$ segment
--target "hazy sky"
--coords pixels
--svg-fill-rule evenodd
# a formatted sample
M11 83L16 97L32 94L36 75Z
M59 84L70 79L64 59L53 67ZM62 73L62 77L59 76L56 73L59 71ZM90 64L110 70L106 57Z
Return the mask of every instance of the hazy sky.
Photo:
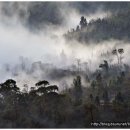
M69 29L74 28L79 24L80 18L83 15L79 13L79 11L74 8L69 8L71 7L67 6L67 3L64 9L62 9L63 5L59 6L59 8L58 8L61 12L61 14L64 19L62 25L56 26L48 24L45 24L45 26L41 28L40 27L40 31L35 33L28 29L28 26L26 25L29 15L27 10L32 5L29 3L20 3L20 2L16 4L12 2L8 3L1 2L0 5L0 33L1 37L0 42L0 55L1 63L7 63L5 62L11 63L15 63L20 55L21 56L22 56L30 58L34 60L41 60L41 58L48 57L48 56L53 59L59 55L63 49L67 55L71 55L75 51L75 55L80 57L80 58L84 55L80 52L78 55L76 48L80 51L80 49L78 48L83 48L82 46L78 45L78 47L74 46L70 46L66 44L64 39L63 39L62 35L68 31ZM95 19L101 17L99 18L105 17L108 13L107 14L99 10L94 14L90 14L86 15L86 17L88 21L93 18ZM43 60L49 60L49 63L51 59L46 58ZM21 16L21 12L24 14L22 18ZM53 62L56 60L52 61Z

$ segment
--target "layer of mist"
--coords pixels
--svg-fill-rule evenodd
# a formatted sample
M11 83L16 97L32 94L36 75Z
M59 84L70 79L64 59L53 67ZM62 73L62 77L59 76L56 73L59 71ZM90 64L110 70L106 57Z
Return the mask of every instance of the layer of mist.
M112 40L104 41L99 44L89 43L88 45L82 44L76 41L72 41L67 43L63 36L69 29L76 27L79 22L81 16L84 15L89 22L92 18L93 19L108 17L111 13L110 11L104 12L97 7L95 12L88 12L81 14L82 11L68 3L61 3L53 2L48 3L44 2L40 3L22 2L1 2L0 5L0 60L0 70L1 74L0 79L2 83L8 78L12 78L16 80L21 87L25 84L32 86L38 81L44 79L48 80L52 82L52 84L58 84L61 89L68 86L71 87L72 82L74 77L73 72L77 73L77 59L80 59L80 63L82 64L81 69L86 71L85 69L87 68L87 72L91 71L94 72L106 57L101 57L101 54L106 52L111 51L116 48L124 48L125 52L123 62L129 64L130 59L129 59L128 55L130 51L130 45L124 41ZM115 58L111 54L112 62L113 64L117 62ZM87 82L83 77L83 83ZM66 81L69 83L66 85ZM65 4L64 8L62 7ZM51 15L53 16L51 19ZM36 29L34 28L39 27Z

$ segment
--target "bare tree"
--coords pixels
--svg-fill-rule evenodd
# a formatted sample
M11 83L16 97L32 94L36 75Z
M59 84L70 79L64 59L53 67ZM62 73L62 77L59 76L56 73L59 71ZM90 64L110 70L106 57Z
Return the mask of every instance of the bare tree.
M118 65L119 63L119 58L117 49L114 49L112 52L112 54L116 56L117 57Z
M120 55L119 59L120 65L122 65L122 61L123 57L122 54L124 53L124 49L120 48L119 50L118 48L118 52Z

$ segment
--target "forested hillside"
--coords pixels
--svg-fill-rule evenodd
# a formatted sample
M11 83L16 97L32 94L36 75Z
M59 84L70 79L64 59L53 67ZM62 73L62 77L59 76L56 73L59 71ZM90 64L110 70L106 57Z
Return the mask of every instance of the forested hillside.
M80 21L79 24L76 29L73 29L66 34L65 37L70 40L71 39L75 39L81 42L87 42L85 43L92 41L96 42L100 42L104 40L116 39L117 40L128 40L129 42L130 28L130 18L129 13L130 15L130 10L125 10L127 11L122 11L117 13L113 13L109 16L101 19L99 18L95 20L92 20L88 22L86 18L83 16L82 16Z
M72 85L68 86L66 81L66 83L63 90L59 91L59 86L56 85L44 79L36 82L34 86L29 86L28 84L24 84L23 90L20 89L16 81L12 79L8 79L4 82L0 84L0 115L1 113L0 122L0 127L3 128L101 128L117 128L122 127L128 128L130 119L129 115L130 113L130 87L129 89L130 81L129 83L130 75L130 69L129 65L123 63L122 59L124 51L125 50L121 48L112 51L113 57L118 60L116 64L108 63L107 58L103 63L99 64L99 68L95 72L83 71L80 65L78 65L75 70L71 71L71 72L74 77L72 81ZM70 73L69 70L66 70L66 73L69 77ZM83 78L87 79L84 85L83 83Z
M130 59L129 55L130 51L130 37L130 2L0 2L0 75L0 128L130 128Z

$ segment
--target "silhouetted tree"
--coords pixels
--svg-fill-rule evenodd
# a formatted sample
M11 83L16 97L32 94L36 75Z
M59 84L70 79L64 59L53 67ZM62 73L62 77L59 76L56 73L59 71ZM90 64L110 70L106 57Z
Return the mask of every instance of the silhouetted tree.
M49 82L45 80L41 81L40 81L35 84L36 86L40 86L45 87L47 85L49 85ZM43 85L44 86L42 86L42 85Z
M122 49L118 49L118 53L120 54L119 62L120 60L120 66L122 63L122 58L123 60L122 54L124 53L124 49L120 48Z
M75 93L75 98L76 104L81 104L82 100L82 89L81 78L82 77L78 76L73 80L73 82Z
M58 89L57 85L51 85L46 88L47 90L47 91L51 92L54 91L55 93L55 90L58 91Z
M45 87L39 87L36 92L37 92L41 94L46 94L47 92L47 88Z
M13 92L11 91L15 92L19 92L19 89L16 84L16 81L12 80L13 79L9 79L4 82L5 83L0 84L0 92L5 92L3 93L9 92Z
M122 56L123 52L124 54L124 49L122 48L119 49L117 50L118 49L113 50L112 53L117 56L118 61L118 65L119 63L121 67L123 57ZM120 55L120 56L119 57L119 55Z
M87 26L87 22L85 17L84 19L84 16L82 16L80 22L81 29L82 29Z
M119 65L119 58L117 49L114 49L112 52L112 54L117 56L118 63Z
M104 64L100 64L99 67L103 69L105 69L106 72L108 72L109 66L107 61L105 60L104 59Z

